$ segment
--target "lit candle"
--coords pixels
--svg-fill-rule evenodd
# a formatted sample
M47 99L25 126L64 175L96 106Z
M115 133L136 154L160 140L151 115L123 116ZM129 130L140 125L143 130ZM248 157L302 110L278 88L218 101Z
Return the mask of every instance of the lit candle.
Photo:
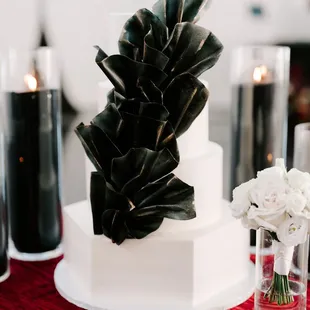
M36 69L23 76L25 92L10 91L6 93L6 106L8 123L7 134L7 154L6 158L7 174L7 198L11 229L11 238L16 251L26 257L27 254L39 254L55 250L61 242L61 217L60 194L60 148L61 144L60 129L60 95L59 90L47 88L45 77L40 75Z

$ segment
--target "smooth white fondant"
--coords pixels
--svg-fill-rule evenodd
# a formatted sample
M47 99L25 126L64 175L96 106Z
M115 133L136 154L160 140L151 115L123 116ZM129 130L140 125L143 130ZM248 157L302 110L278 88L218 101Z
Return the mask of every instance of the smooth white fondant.
M209 140L209 131L208 127L209 113L209 104L207 103L204 109L196 119L188 130L182 135L178 139L178 143L179 151L181 156L181 160L200 156L204 154L208 151L208 147L207 143Z
M223 216L219 222L207 227L175 234L167 233L154 233L141 240L127 240L120 246L115 245L107 237L93 235L90 207L88 201L83 201L64 208L64 238L65 260L70 272L81 285L83 290L89 294L93 303L104 309L119 310L161 310L182 309L186 310L197 309L218 293L238 284L248 276L248 235L239 222L232 218L226 202L222 204Z
M56 288L60 295L71 303L84 309L99 310L115 310L115 308L111 309L104 308L100 305L96 305L94 300L91 298L91 294L82 288L81 284L70 270L70 268L64 259L55 267L54 278ZM247 266L248 270L248 276L244 280L239 282L232 287L220 292L195 309L193 310L219 310L230 309L240 304L249 298L253 293L255 285L255 269L254 264L249 261ZM184 308L176 307L178 308L171 308L168 310L184 310Z
M188 221L181 221L165 219L158 232L170 232L175 233L182 231L196 229L200 227L205 227L221 219L222 213L222 208L221 208L223 192L223 151L221 146L213 142L206 143L208 151L204 154L191 159L181 159L180 163L174 172L176 176L186 183L194 187L195 195L196 218Z
M179 150L181 157L181 162L185 159L198 157L204 154L208 151L208 146L207 142L209 141L209 102L207 102L205 107L189 128L182 136L178 138L178 144ZM208 88L208 81L200 80L206 86L204 87Z
M208 151L204 155L191 159L182 159L179 165L174 172L181 180L194 187L195 195L195 206L197 215L195 219L186 221L181 221L165 219L158 232L171 232L175 233L181 231L195 229L209 225L219 220L222 214L221 204L223 191L223 151L220 145L213 142L208 142L206 143ZM86 176L87 198L89 201L90 193L90 175L95 169L89 159L86 157L85 161L86 167Z

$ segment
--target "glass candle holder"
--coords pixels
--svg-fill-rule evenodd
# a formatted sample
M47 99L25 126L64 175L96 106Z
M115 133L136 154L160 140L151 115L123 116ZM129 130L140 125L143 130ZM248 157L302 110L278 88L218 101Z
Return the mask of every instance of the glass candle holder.
M10 271L9 265L8 244L8 224L7 209L5 201L5 176L4 153L4 145L3 132L0 132L0 283L4 281L9 277Z
M61 255L60 247L62 234L60 165L61 161L61 133L59 77L55 55L51 49L45 47L34 51L10 51L5 63L5 67L2 73L2 88L4 104L5 124L5 155L7 172L6 177L6 202L8 207L10 227L10 255L16 259L33 261L49 259Z
M302 310L306 309L307 277L308 266L309 240L302 244L292 247L287 247L281 248L277 245L281 243L273 241L269 232L263 229L259 229L257 232L256 257L256 280L255 303L254 310L282 309L291 310ZM283 302L280 306L277 301L270 301L268 294L270 294L272 282L274 282L278 287L282 285L282 281L275 280L274 276L275 268L275 263L281 256L285 258L287 271L287 282L285 282L284 288L287 292L286 297L281 301ZM281 288L275 288L281 291L283 287Z
M296 168L301 171L310 173L310 123L303 123L296 126L295 125L294 136L294 150L293 163L293 167ZM308 262L308 279L310 279L310 257L309 255Z
M273 165L276 158L286 158L287 132L287 111L288 105L289 83L290 51L289 47L261 46L248 46L238 48L233 52L231 76L232 80L232 142L231 193L234 188L256 176L257 172ZM251 230L251 245L255 247L255 232Z

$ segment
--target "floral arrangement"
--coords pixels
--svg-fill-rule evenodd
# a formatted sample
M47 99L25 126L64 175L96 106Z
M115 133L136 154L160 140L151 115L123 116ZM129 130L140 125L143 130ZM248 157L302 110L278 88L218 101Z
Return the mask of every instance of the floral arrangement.
M245 228L256 230L260 228L264 229L270 233L272 239L274 254L274 268L273 279L271 285L264 296L270 302L276 302L278 305L289 304L294 301L289 289L289 281L288 277L293 255L294 247L307 241L308 231L308 221L310 218L310 174L301 172L296 169L292 169L287 173L283 159L277 159L274 167L268 168L258 173L256 178L242 184L233 191L233 200L230 206L233 216L241 220Z
M220 56L223 46L212 33L196 24L200 13L208 0L158 0L153 7L153 12L142 8L127 21L119 38L119 54L108 56L101 48L97 47L96 63L115 87L108 94L106 108L92 120L88 126L83 123L76 127L76 132L87 154L97 171L91 174L91 200L94 234L99 235L103 234L119 245L126 239L134 238L139 239L145 237L159 228L165 218L177 220L190 220L196 216L194 204L194 188L177 178L173 173L180 161L177 140L190 126L203 109L210 93L198 78L203 72L214 66Z

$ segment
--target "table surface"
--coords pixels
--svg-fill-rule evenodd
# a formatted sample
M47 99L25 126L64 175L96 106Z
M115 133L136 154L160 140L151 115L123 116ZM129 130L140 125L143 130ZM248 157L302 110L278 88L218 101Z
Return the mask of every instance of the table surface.
M31 263L25 262L11 261L11 275L8 280L0 284L0 310L72 310L78 308L69 304L56 291L53 280L53 272L57 263L61 259L55 259L50 261ZM79 141L73 131L75 126L82 121L88 123L93 113L81 115L64 117L63 154L63 185L62 183L64 201L64 205L72 203L86 198L85 179L85 162L83 149ZM211 140L219 143L224 149L224 172L229 170L230 147L229 136L229 111L225 110L210 109L210 134ZM253 309L253 298L235 309ZM224 180L224 196L228 197L229 180L226 174Z

